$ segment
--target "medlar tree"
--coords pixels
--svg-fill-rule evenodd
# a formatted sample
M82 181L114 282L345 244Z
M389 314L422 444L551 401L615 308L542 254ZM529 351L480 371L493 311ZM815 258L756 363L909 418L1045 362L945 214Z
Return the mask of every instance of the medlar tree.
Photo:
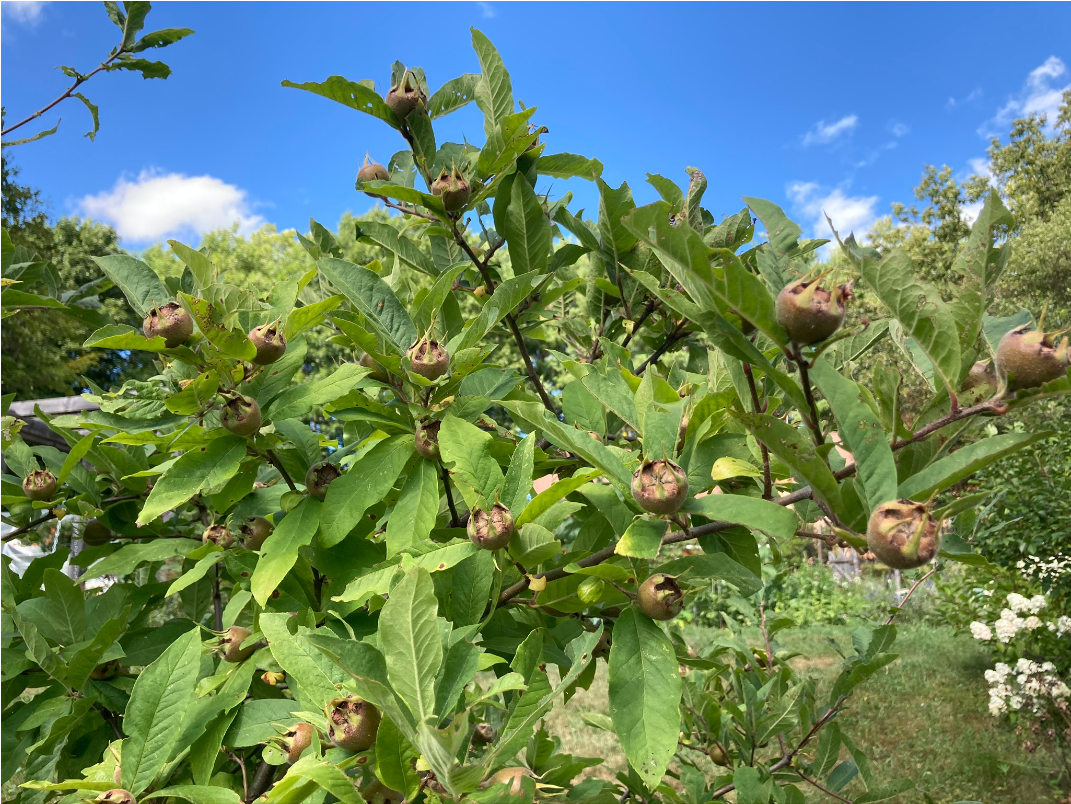
M409 218L406 232L364 221L359 234L393 256L393 265L347 263L322 225L301 239L318 266L257 298L224 280L208 254L171 242L187 270L167 282L129 255L97 260L145 326L105 325L85 345L156 353L158 376L89 394L100 410L44 419L71 451L25 445L12 418L4 418L4 511L15 538L66 514L86 518L78 584L61 572L67 549L34 561L21 578L3 564L3 779L22 773L18 801L184 799L192 802L531 801L536 797L613 804L630 796L671 801L802 802L805 784L875 802L914 786L910 779L877 785L864 754L837 722L855 687L894 659L895 619L855 633L853 654L827 696L791 667L777 637L792 621L764 613L759 546L815 535L809 523L827 520L837 541L873 551L891 567L977 557L940 524L979 500L940 498L953 484L1040 436L1014 432L985 437L976 426L1039 397L1069 392L1067 341L984 312L1009 251L993 239L1009 215L992 195L955 262L963 279L951 304L917 279L904 252L881 254L846 239L853 277L800 272L822 240L806 240L775 204L757 199L719 224L702 205L705 174L691 168L686 188L651 175L662 201L636 208L628 187L607 187L595 159L547 152L533 107L517 111L507 70L485 35L472 31L480 69L430 91L423 71L395 65L386 100L367 82L284 83L342 103L395 129L407 145L384 165L363 165L356 186ZM609 714L588 721L616 733L629 767L612 782L582 773L603 760L566 755L541 724L548 712L592 681L598 660L608 662ZM670 622L712 579L735 587L764 637L754 648L737 631L696 656ZM884 337L902 341L933 392L922 416L909 423L899 414L897 373L882 369L863 385L850 377L853 361ZM535 192L539 176L591 179L601 194L597 222ZM322 380L300 380L310 332L325 325L355 357ZM484 146L436 142L435 120L474 101L486 117ZM570 347L553 354L572 378L562 389L545 388L531 348L555 333ZM888 319L845 327L854 282L864 283L888 309ZM317 406L342 424L342 438L328 439L301 421ZM997 370L983 383L968 379L972 368L997 353ZM494 354L508 340L522 364L497 366ZM479 314L463 317L458 299L477 300ZM320 300L295 307L299 292L311 287ZM770 238L754 245L755 214ZM535 494L534 477L554 481Z

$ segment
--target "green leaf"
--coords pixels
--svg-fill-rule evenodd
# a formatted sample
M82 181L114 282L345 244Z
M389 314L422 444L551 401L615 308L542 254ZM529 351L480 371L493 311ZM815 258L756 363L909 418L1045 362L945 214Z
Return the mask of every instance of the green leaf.
M285 79L282 83L283 87L294 88L310 92L340 103L348 107L380 119L395 129L400 129L399 122L390 108L374 89L361 83L353 82L336 75L320 83L308 82L299 84Z
M201 490L221 485L237 472L246 453L246 439L231 434L211 440L207 445L189 451L180 457L156 482L138 517L137 524L143 526L154 520L164 513L185 503Z
M96 134L99 130L99 119L98 106L89 101L82 93L72 93L72 97L80 99L90 112L93 120L93 126L92 130L83 135L94 142Z
M643 558L652 558L657 556L668 524L662 519L648 519L644 517L637 517L629 526L615 547L615 553L619 555Z
M381 722L376 736L375 751L375 773L379 780L391 790L402 792L410 800L414 797L420 782L420 778L415 771L413 763L418 758L418 754L391 720L387 719Z
M503 282L496 287L493 294L486 300L479 315L468 323L460 334L451 339L448 344L448 350L455 354L467 348L476 346L491 330L520 304L538 284L540 277L537 272L531 271Z
M514 102L510 77L498 52L488 38L477 29L471 28L472 44L480 62L482 78L475 86L475 102L485 116L485 133L491 135L500 119L514 112Z
M250 581L250 589L256 601L262 606L266 605L272 594L294 566L300 548L310 544L320 523L322 503L310 496L305 498L280 521L261 548L260 557Z
M414 453L412 436L393 436L379 441L328 487L321 518L321 539L323 546L329 547L342 541L360 521L369 507L382 500L393 486L404 467Z
M729 522L742 525L752 530L758 530L774 538L792 539L799 524L796 514L784 506L759 498L733 494L711 494L703 497L692 499L685 506L686 511L703 516L713 521Z
M398 500L388 520L386 533L387 559L414 544L428 539L434 526L439 511L440 499L439 480L436 464L431 461L417 459L403 486Z
M146 34L136 41L128 50L135 53L152 48L160 48L168 46L194 33L192 29L182 28L167 28Z
M810 485L815 496L835 510L841 505L839 487L829 467L817 452L811 439L789 424L768 414L748 414L738 413L734 416L762 443L766 445L771 452L795 471L798 479Z
M534 271L541 274L546 272L551 246L551 223L532 187L523 176L518 175L512 180L508 180L501 185L506 195L500 192L493 209L496 229L506 240L509 256L516 276Z
M122 786L137 797L150 786L171 757L179 732L178 726L192 700L199 673L201 647L199 630L194 629L174 641L159 658L147 667L137 678L133 686L123 720L123 729L127 736L123 743Z
M151 61L146 59L121 57L118 61L114 62L107 68L109 71L126 70L140 72L143 79L167 79L171 73L170 67L161 61Z
M676 751L680 726L681 681L674 649L668 637L654 622L640 613L632 606L623 611L614 628L608 666L609 704L611 718L629 763L652 791L657 787Z
M144 26L145 19L151 9L151 2L124 2L124 8L126 13L123 28L123 43L125 48L129 49L134 45L137 35Z
M49 604L48 609L50 622L57 634L63 637L63 644L73 644L84 640L86 625L84 594L80 586L59 570L50 568L45 570L43 577L45 594Z
M286 624L291 615L284 613L264 613L259 618L260 626L273 657L297 686L301 706L324 712L329 701L338 695L336 684L345 678L340 669L307 639L304 633L290 634Z
M210 570L224 558L224 553L220 551L214 551L199 559L195 565L177 578L166 591L165 597L170 597L199 582L207 575Z
M561 553L561 543L550 530L536 523L528 523L520 528L509 544L509 552L511 557L525 567L534 567L553 558Z
M288 342L301 333L323 322L327 314L337 308L343 300L342 296L336 295L311 304L296 308L287 317L284 329L284 336Z
M278 735L273 723L292 725L300 719L293 715L298 709L298 703L291 699L251 699L245 701L238 710L237 715L223 743L231 748L242 748L254 746L264 742L270 737Z
M53 128L42 131L30 137L17 140L9 140L0 142L3 147L11 147L39 140L56 133L61 122L57 120L57 124Z
M838 433L847 444L858 468L858 476L870 510L882 503L897 498L897 473L895 460L886 433L859 386L838 372L823 355L815 363L810 374L828 401L839 426Z
M94 261L123 294L138 317L144 318L155 304L162 305L172 300L173 295L149 265L132 257L124 255L112 255L101 257L93 257Z
M228 788L209 785L176 785L142 796L140 800L147 800L157 798L176 798L191 802L193 804L242 804L242 799L236 792Z
M762 222L766 230L770 245L778 255L784 255L796 250L802 231L798 225L789 219L778 205L766 200L749 197L742 197L745 203Z
M160 561L176 556L184 556L203 546L200 542L189 539L165 539L161 538L146 542L125 545L110 555L94 563L80 579L82 582L107 575L129 575L142 563Z
M109 324L93 332L83 344L83 348L91 348L133 350L160 352L166 350L165 339L160 336L148 339L139 331L128 325ZM7 290L5 296L12 292Z
M926 467L900 484L898 494L902 499L927 500L936 492L946 489L994 462L1051 435L1051 432L1044 431L1037 433L1011 433L985 438L958 450Z
M910 790L915 789L915 782L910 779L899 779L893 782L887 783L872 789L862 795L855 798L855 804L872 804L894 798Z
M475 98L476 87L481 78L479 74L468 73L446 82L428 99L426 106L428 116L433 120L444 116L465 106Z
M953 393L958 382L960 363L959 337L952 313L933 286L915 279L915 265L909 256L900 248L885 256L880 262L865 256L857 261L859 271L883 304L889 309L931 361L939 375ZM856 249L855 254L864 253Z
M601 177L604 167L600 160L567 153L540 156L536 165L538 174L564 179L575 177L591 181L596 177Z
M75 690L81 690L88 680L90 675L99 663L101 659L125 630L130 609L126 609L118 617L107 620L103 625L98 628L89 644L81 648L70 658L67 679L69 685Z
M193 296L180 291L178 295L180 301L189 312L207 339L224 355L239 360L250 361L256 356L256 348L244 331L232 329L218 320L221 312L219 306L206 299Z
M741 595L747 597L762 589L763 584L759 577L742 564L735 560L726 553L707 553L709 554L688 556L673 560L659 566L659 571L674 576L685 576L686 581L695 578L713 578L730 583L737 587Z
M371 369L352 363L345 363L338 368L328 377L310 382L300 384L283 391L268 407L267 415L274 420L285 420L309 415L313 408L318 405L324 405L339 399L360 386L360 382L370 373Z
M510 509L516 519L528 504L528 496L534 490L532 478L534 466L534 456L536 437L534 433L529 433L517 446L514 452L503 482L499 496L501 503Z
M380 277L370 270L336 258L324 258L317 262L318 268L350 301L365 317L369 325L385 338L397 354L404 355L417 339L416 329L408 314L391 289Z
M401 582L391 590L391 595L380 613L379 636L384 653L388 679L393 689L418 722L426 722L435 715L435 681L443 660L443 649L437 619L438 606L430 574L421 567L409 572Z
M631 428L637 432L642 430L640 417L636 408L634 394L618 371L612 370L605 375L593 370L580 380L580 384L610 411L623 420Z
M452 574L452 592L449 604L451 609L449 618L457 628L478 623L482 618L490 597L490 592L495 572L494 557L490 551L479 550L476 554L468 557L457 564Z
M438 441L443 461L451 471L456 473L479 493L486 503L493 503L497 492L503 481L501 469L491 453L493 442L492 436L474 425L453 416L446 416L442 421L438 437Z

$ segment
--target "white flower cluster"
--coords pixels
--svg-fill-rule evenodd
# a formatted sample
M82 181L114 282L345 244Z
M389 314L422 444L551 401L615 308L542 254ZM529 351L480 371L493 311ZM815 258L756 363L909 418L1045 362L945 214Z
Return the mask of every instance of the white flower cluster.
M1006 644L1021 631L1034 631L1046 625L1037 614L1046 608L1046 598L1041 594L1028 598L1013 592L1007 596L1008 607L1001 610L999 617L993 624L992 628L985 623L975 621L970 624L971 636L980 641L990 641L995 636L1000 643ZM1071 617L1061 616L1056 621L1048 623L1047 628L1061 636L1071 630Z
M1045 710L1050 700L1059 707L1066 707L1066 701L1071 695L1071 688L1055 674L1055 666L1050 662L1039 663L1021 657L1013 668L1004 662L998 662L993 669L985 672L985 678L990 687L988 709L994 717L1009 711L1027 710L1039 715Z
M1027 556L1025 560L1020 560L1016 566L1026 577L1035 577L1041 580L1054 580L1060 577L1071 573L1071 558L1066 557L1062 554L1057 554L1046 560L1035 556Z

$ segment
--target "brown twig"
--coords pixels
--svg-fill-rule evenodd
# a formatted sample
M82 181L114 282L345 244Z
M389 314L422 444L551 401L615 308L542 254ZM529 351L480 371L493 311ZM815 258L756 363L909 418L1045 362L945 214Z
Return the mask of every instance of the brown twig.
M380 200L388 207L409 215L437 223L441 223L440 219L431 214L399 204L393 202L383 196L377 195L373 192L366 192L367 195Z
M287 484L291 491L297 492L298 491L294 482L283 465L281 461L272 449L266 449L266 456L268 460L279 472L283 479Z
M799 775L801 779L810 784L820 791L846 804L852 804L851 800L840 795L828 789L806 775L798 767L793 766L792 770Z
M263 761L258 768L248 792L245 801L249 804L263 794L271 785L274 777L275 767Z
M215 571L213 582L213 606L215 631L223 631L223 609L220 585L220 568L217 562L214 567Z
M249 800L249 790L247 774L247 770L243 759L229 750L221 748L231 759L237 763L241 770L243 787L243 800Z
M4 534L1 541L5 542L15 538L29 531L36 529L40 525L57 517L51 510L48 514L33 521L25 525Z
M799 368L803 392L809 407L809 417L808 424L813 433L816 445L820 446L825 442L825 438L813 393L810 381L807 362L796 354L794 358Z
M460 524L460 520L453 498L450 485L450 476L444 464L440 461L439 466L442 481L444 485L448 506L451 516L451 527L458 527Z
M626 335L621 344L622 348L626 348L635 335L642 326L658 306L659 302L653 298L648 300L643 311L638 319L634 322L631 330Z
M673 345L687 336L686 327L688 321L683 321L677 324L664 341L638 368L635 373L637 376L642 374L648 366L657 362Z
M772 477L769 451L764 443L759 442L760 449L763 466L763 499L770 500L772 496ZM742 366L748 383L754 413L764 413L765 406L760 404L753 372L750 364L745 361Z

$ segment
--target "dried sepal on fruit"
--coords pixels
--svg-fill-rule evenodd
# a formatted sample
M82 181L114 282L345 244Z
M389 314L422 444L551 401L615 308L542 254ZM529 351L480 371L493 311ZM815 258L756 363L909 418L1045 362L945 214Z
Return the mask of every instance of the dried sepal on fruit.
M673 514L688 500L689 486L687 475L679 465L669 459L649 460L645 459L633 475L631 489L634 500L645 511L661 515Z
M397 84L393 85L387 94L385 101L400 122L404 124L407 116L419 106L427 102L427 98L415 74L410 70L406 70Z
M438 441L438 436L442 421L425 419L417 424L414 435L414 445L418 453L427 460L439 460L440 452Z
M426 333L408 350L408 356L411 362L411 369L414 373L432 382L449 373L450 361L449 354L445 347Z
M332 482L341 476L341 472L337 466L327 461L312 465L306 473L305 485L310 495L321 501L325 498L328 488Z
M815 344L832 336L843 325L846 309L846 302L853 297L851 281L835 287L831 290L820 286L821 275L813 280L805 278L789 284L781 290L776 299L776 318L794 343L804 345Z
M328 740L337 747L355 753L369 749L374 745L380 722L381 716L377 708L357 695L350 695L333 699L327 706Z
M497 733L494 727L489 722L480 722L475 726L473 734L473 742L477 744L484 745L490 744L495 740Z
M1031 330L1029 324L1014 329L1005 334L999 343L996 358L997 367L1001 375L1008 378L1010 390L1016 390L1034 388L1063 376L1071 363L1071 349L1067 336L1059 332L1045 333L1043 329L1043 313L1037 328Z
M46 501L51 500L57 491L58 485L56 477L47 469L38 469L33 471L25 477L22 483L22 490L31 501Z
M449 171L444 168L433 182L431 188L432 194L441 198L445 210L449 213L454 213L464 208L469 201L471 190L469 183L455 164Z
M188 312L176 302L170 302L160 306L154 305L143 321L143 331L146 338L163 337L165 341L165 348L175 348L185 343L193 333L193 322Z
M114 788L100 794L95 800L104 804L138 804L135 798L128 790L121 788Z
M258 433L262 425L262 415L258 403L251 397L240 395L235 395L224 403L221 414L221 425L232 434L247 438L254 436Z
M940 521L932 517L928 504L903 499L880 504L875 507L868 522L867 533L867 544L869 549L882 563L894 569L905 570L919 567L931 562L936 555L940 544Z
M221 548L225 549L233 545L235 541L235 536L224 524L217 524L209 526L205 529L202 535L202 541L206 544L211 543L215 544Z
M467 527L468 536L473 543L482 549L489 550L496 550L507 546L515 532L515 525L513 516L509 509L497 501L489 510L476 508L471 511Z
M638 592L637 601L641 612L652 619L665 621L672 619L680 613L683 607L684 594L676 579L668 575L657 573L645 579Z
M258 365L268 365L277 361L285 354L287 343L283 333L280 328L280 322L273 322L253 328L250 332L248 337L257 350L252 362Z

